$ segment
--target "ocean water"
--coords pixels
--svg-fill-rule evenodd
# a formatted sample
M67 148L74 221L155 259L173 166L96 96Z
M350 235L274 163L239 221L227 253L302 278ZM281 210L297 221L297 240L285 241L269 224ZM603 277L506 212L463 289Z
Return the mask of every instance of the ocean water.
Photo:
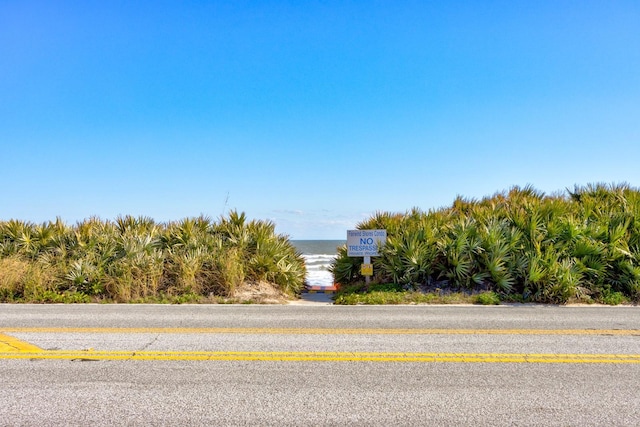
M337 248L345 244L346 240L292 240L291 242L302 255L304 257L307 269L307 275L306 280L308 285L313 286L329 286L333 285L333 277L328 268L337 255Z

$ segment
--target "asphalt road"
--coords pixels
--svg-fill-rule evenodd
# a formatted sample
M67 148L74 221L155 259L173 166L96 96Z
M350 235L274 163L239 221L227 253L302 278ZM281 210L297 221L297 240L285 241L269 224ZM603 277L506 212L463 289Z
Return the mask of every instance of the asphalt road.
M312 306L0 305L0 425L319 425L446 425L635 426L640 424L640 307L462 306L400 306L370 307Z

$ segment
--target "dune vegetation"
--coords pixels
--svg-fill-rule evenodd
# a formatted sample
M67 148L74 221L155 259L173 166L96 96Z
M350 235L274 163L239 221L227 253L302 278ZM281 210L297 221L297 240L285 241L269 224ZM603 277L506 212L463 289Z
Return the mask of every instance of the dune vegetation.
M459 197L448 207L427 212L414 209L404 214L379 213L358 225L357 229L387 229L388 239L379 257L372 258L375 274L369 287L365 286L360 275L361 258L349 258L345 247L341 248L337 259L331 268L337 282L342 284L344 291L337 298L338 303L367 303L374 288L378 299L380 284L385 284L387 292L410 292L416 295L427 293L445 294L455 292L496 294L501 300L542 303L595 302L611 304L640 301L640 191L625 184L591 184L549 196L530 187L517 187L476 201ZM405 304L408 298L394 297Z
M168 223L158 223L147 217L120 216L113 221L90 218L70 226L59 220L42 224L12 220L0 222L0 302L251 302L259 293L251 290L271 289L282 298L293 296L302 291L306 271L303 259L285 236L275 234L275 225L268 221L247 221L244 213L231 212L217 222L205 217L188 218ZM246 295L239 299L240 290Z

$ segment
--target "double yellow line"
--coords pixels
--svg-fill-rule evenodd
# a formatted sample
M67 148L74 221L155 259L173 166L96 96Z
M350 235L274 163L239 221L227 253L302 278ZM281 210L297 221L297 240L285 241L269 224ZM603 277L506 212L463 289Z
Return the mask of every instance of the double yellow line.
M498 353L405 353L383 352L296 352L290 351L278 352L252 351L248 352L226 351L112 351L76 350L43 350L36 346L0 332L0 359L56 359L86 361L111 360L123 360L142 361L146 360L165 361L241 361L276 362L402 362L425 363L441 362L454 363L549 363L596 364L640 364L640 354L520 354ZM206 333L211 334L232 333L255 334L467 334L554 335L627 335L640 336L640 330L521 330L461 329L457 330L435 329L308 329L286 328L96 328L2 328L3 333L146 333Z
M598 364L640 364L640 355L588 354L505 354L483 353L400 353L378 352L241 352L182 352L168 351L164 352L138 351L44 351L26 351L0 354L0 359L60 359L82 361L117 360L143 361L147 360L160 361L249 361L272 362L402 362L425 363L441 362L458 363L547 363Z

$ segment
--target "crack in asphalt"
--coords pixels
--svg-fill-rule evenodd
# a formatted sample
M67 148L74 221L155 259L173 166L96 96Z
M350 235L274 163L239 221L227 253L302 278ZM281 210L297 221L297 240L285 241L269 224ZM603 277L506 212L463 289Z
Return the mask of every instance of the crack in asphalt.
M139 352L143 352L147 350L147 348L148 348L159 340L160 336L161 335L156 335L155 337L139 349L133 352L131 356L132 358L136 356Z

